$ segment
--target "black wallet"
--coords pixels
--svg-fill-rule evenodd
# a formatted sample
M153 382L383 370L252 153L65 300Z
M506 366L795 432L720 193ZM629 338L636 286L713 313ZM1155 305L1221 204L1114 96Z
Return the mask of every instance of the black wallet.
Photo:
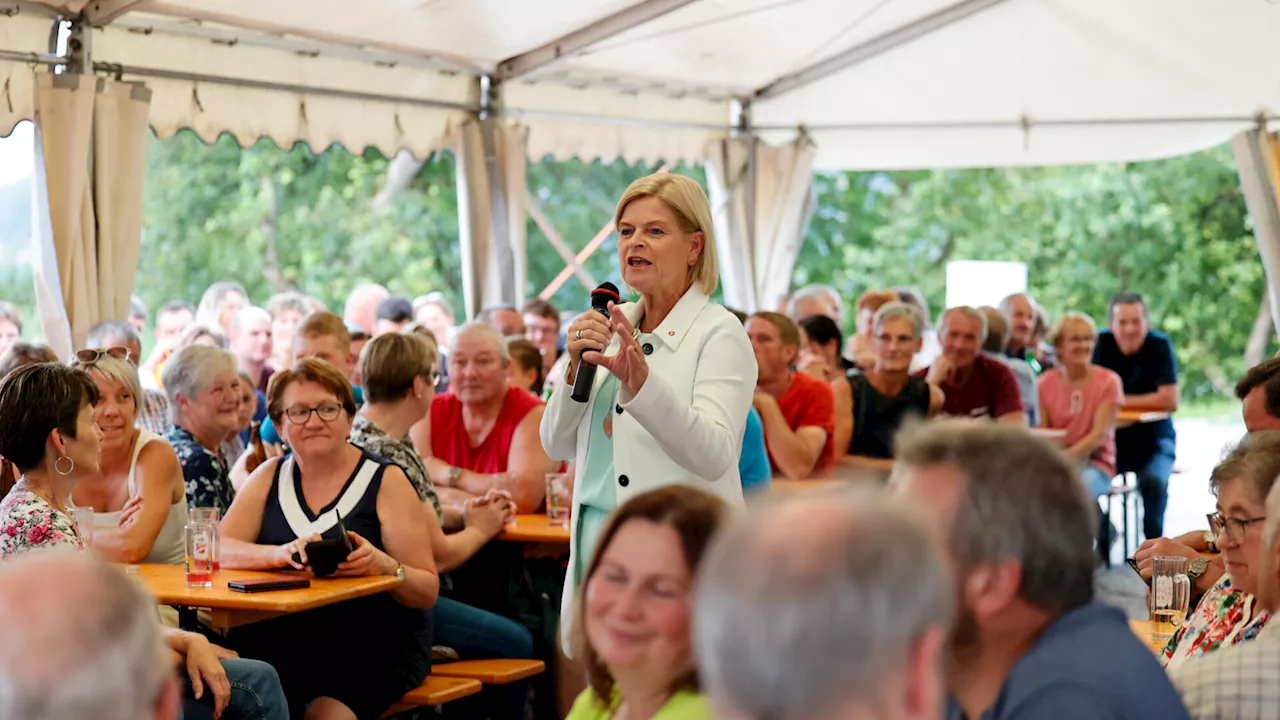
M349 554L355 549L348 535L340 515L339 514L337 527L340 533L338 538L308 542L305 547L307 558L307 565L316 577L320 578L327 577L335 573L339 564L345 561ZM295 562L301 563L300 553L294 553L293 558Z

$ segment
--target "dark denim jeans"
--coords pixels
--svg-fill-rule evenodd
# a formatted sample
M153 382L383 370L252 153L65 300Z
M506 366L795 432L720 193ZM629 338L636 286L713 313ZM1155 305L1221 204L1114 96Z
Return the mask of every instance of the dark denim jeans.
M260 661L244 659L223 659L222 663L232 689L228 705L222 716L222 720L288 720L290 716L289 710L278 675L272 666ZM194 720L201 717L211 717L215 702L206 685L202 698L195 701L189 678L184 680L183 720Z

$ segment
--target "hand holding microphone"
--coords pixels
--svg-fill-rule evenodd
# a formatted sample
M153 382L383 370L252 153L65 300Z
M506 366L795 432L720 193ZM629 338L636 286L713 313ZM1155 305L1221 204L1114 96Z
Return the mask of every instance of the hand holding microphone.
M571 398L578 402L586 402L594 385L596 364L585 362L582 357L584 352L602 353L608 347L613 332L609 306L620 301L617 287L611 283L605 282L592 292L592 310L580 315L570 326L567 339L567 350L570 354L571 365L577 369Z

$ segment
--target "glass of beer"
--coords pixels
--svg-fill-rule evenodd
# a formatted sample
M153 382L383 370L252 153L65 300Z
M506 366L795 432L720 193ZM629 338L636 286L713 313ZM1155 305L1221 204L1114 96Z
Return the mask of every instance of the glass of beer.
M185 541L186 581L189 588L211 588L212 584L216 526L206 523L189 523L184 529Z
M1151 641L1165 643L1182 627L1188 611L1190 594L1190 580L1187 574L1189 562L1186 557L1154 557L1153 562L1153 572L1151 584L1150 603Z
M572 501L571 475L567 473L547 473L545 477L546 481L546 512L549 524L554 526L567 527L569 523Z

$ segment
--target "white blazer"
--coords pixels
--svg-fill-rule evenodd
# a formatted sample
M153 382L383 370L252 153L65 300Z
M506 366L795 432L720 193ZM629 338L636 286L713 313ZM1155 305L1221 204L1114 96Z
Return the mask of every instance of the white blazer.
M613 416L612 434L616 497L619 505L634 495L665 485L683 483L703 488L738 506L744 504L738 467L745 424L757 381L757 365L752 347L741 321L724 307L710 303L708 296L695 286L690 288L653 333L643 336L653 347L647 358L650 373L640 392L627 402L620 402L621 413ZM561 632L567 650L578 581L573 575L577 548L576 527L581 495L580 474L586 466L587 446L591 433L591 409L608 370L598 369L591 395L586 404L571 400L572 386L561 382L550 398L540 426L541 442L550 459L575 461L571 556L561 607ZM637 323L644 313L643 301L621 305L630 322ZM605 354L616 354L619 342L615 336Z

